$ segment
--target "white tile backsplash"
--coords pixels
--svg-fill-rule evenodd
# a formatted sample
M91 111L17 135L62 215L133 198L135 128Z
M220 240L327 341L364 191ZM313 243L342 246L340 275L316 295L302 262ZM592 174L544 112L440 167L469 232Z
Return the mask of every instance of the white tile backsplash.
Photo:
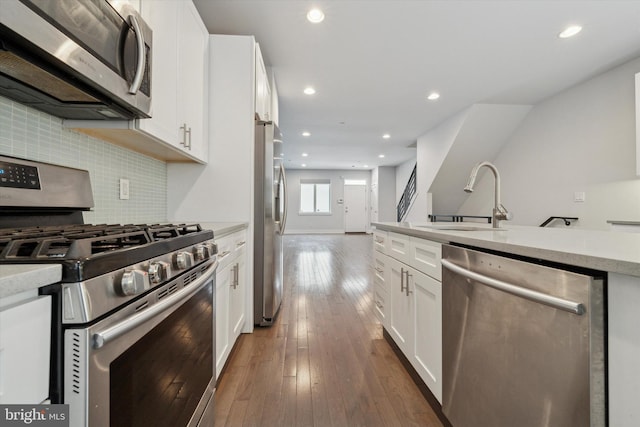
M89 170L95 205L91 212L84 212L85 223L154 223L166 221L166 184L167 178L166 163L74 131L62 128L62 120L14 102L0 96L0 154ZM119 178L130 179L130 200L119 200Z

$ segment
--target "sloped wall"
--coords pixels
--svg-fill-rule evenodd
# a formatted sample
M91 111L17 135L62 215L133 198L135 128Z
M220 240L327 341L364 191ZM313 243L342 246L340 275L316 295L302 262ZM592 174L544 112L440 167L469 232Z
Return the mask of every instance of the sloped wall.
M595 229L608 229L607 220L640 221L640 181L635 173L635 125L634 75L640 70L640 57L545 100L535 106L495 159L494 163L501 173L502 183L502 203L515 216L510 223L524 225L538 225L550 216L568 215L581 218L576 226ZM486 174L478 183L476 190L459 209L459 213L490 214L493 200L493 178ZM574 192L585 192L585 202L574 202Z
M432 195L433 213L446 215L456 213L467 198L467 194L463 190L473 166L482 161L493 161L504 145L532 108L528 105L499 105L477 104L470 107L466 115L465 119L430 186L429 191Z
M426 222L429 214L451 215L457 213L460 207L466 201L466 195L463 191L470 171L475 164L484 160L493 160L508 138L520 124L531 109L529 105L512 105L476 104L462 111L418 138L417 143L417 198L407 217L407 221Z

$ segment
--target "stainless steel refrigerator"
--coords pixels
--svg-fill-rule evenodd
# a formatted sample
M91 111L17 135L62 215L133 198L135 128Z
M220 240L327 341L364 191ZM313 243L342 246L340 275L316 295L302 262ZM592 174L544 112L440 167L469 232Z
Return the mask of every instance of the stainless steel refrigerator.
M283 161L283 144L280 132L273 122L257 120L255 132L255 149L254 244L254 321L256 325L267 326L273 324L281 304L284 286L283 273L283 252L282 237L286 222L286 186L285 171Z

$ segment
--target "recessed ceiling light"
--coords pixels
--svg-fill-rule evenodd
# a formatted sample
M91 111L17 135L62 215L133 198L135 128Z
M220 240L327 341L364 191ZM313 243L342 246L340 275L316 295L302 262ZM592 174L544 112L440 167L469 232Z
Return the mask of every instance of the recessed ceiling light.
M427 98L429 100L437 100L440 96L440 94L436 92L433 92L429 94Z
M368 168L368 165L364 164L366 165L363 165L363 168Z
M303 163L304 164L301 164L302 167L306 167L307 165Z
M308 157L308 153L302 153L302 157Z
M388 139L390 138L390 134L387 133L383 135L382 138L384 139Z
M312 95L316 93L315 89L312 87L307 87L304 89L304 93L307 95Z
M311 135L310 132L306 131L305 130L302 134L302 136L307 137Z
M377 157L382 158L386 157L385 156L384 154L381 154Z
M568 27L560 33L558 35L559 38L569 38L576 35L577 34L582 30L582 26L575 25L573 26Z
M315 8L310 10L307 14L307 18L310 22L315 23L319 23L323 21L325 16L324 13L319 9Z

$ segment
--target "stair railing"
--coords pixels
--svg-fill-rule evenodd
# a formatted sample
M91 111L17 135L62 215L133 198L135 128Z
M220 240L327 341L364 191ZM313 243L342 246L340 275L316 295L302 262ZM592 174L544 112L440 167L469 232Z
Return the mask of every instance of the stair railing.
M417 162L412 172L406 185L403 193L397 206L397 222L401 222L404 218L407 213L409 208L417 189Z

